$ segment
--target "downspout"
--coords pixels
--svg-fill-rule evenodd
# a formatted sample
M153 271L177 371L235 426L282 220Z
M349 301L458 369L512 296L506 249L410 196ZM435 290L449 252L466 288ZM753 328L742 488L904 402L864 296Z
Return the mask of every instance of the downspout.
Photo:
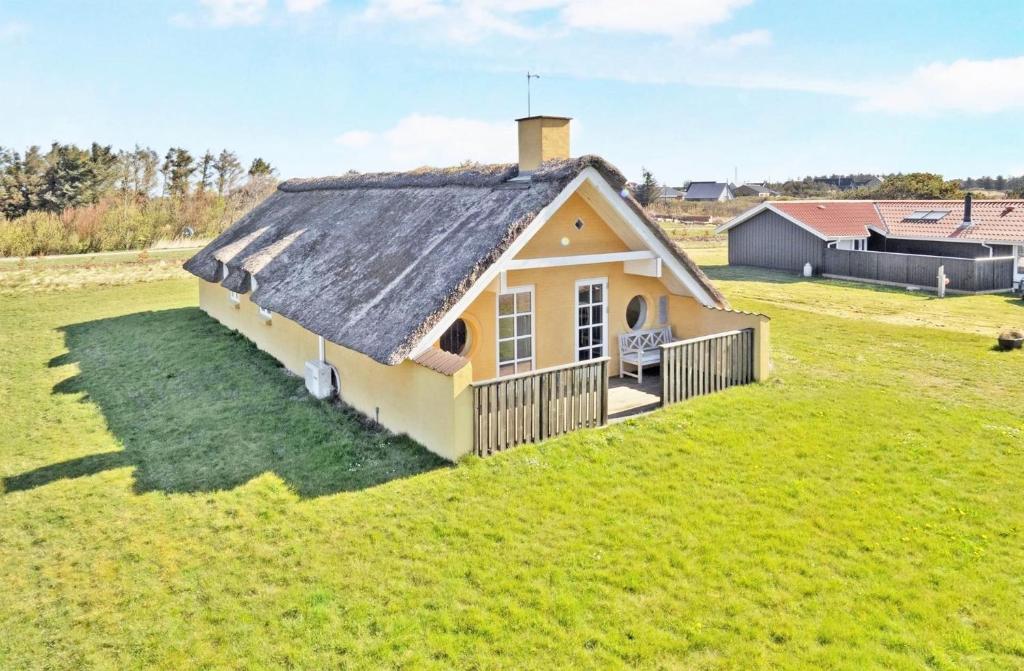
M989 253L988 256L990 258L994 257L994 252L993 248L989 244L982 242L981 241L980 245L988 250Z
M320 362L325 362L325 341L323 336L318 336L318 350L319 358Z

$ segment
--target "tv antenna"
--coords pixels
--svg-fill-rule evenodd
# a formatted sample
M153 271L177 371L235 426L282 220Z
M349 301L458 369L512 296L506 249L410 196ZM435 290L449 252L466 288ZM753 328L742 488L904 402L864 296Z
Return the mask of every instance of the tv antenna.
M531 73L528 71L526 75L527 81L528 103L528 117L532 116L531 91L531 79L539 79L541 75Z

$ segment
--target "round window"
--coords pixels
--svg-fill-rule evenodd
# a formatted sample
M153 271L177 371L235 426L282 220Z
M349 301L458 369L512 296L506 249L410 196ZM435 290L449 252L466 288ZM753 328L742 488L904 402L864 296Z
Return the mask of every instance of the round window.
M626 309L626 318L627 326L632 330L636 330L642 327L646 321L647 313L647 303L644 297L638 295L633 297L629 302Z
M460 355L464 354L467 350L469 341L469 334L467 325L462 318L456 320L440 338L440 348L445 351L453 354Z

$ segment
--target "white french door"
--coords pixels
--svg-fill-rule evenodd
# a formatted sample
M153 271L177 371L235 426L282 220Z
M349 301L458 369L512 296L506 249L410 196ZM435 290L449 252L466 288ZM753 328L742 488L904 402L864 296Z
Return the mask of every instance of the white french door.
M576 282L576 319L575 340L576 360L581 361L600 358L606 355L607 331L607 278L580 280Z

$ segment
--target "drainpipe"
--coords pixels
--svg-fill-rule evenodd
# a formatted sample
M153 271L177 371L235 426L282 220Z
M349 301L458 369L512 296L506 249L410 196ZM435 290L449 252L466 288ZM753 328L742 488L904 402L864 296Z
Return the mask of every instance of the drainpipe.
M319 358L320 362L325 362L325 341L322 336L318 336L318 348Z
M994 251L992 247L988 244L984 243L980 243L980 245L988 250L989 254L988 255L991 259L994 255Z

